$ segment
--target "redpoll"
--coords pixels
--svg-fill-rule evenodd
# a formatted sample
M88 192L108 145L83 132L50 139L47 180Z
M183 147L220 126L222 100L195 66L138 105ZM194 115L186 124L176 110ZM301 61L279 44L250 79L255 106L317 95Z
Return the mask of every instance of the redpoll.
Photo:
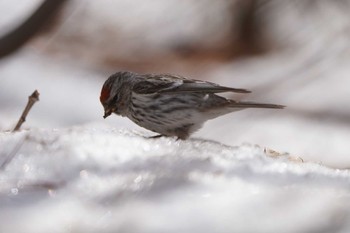
M104 119L113 113L128 118L140 126L160 134L159 136L175 136L181 139L185 139L189 137L191 133L199 129L206 121L228 113L248 108L266 108L281 109L285 106L280 105L248 102L240 102L222 97L214 94L224 92L249 93L250 91L244 89L240 89L221 86L214 83L196 80L186 79L182 77L168 74L140 74L129 72L117 72L109 77L102 87L100 100L105 110Z

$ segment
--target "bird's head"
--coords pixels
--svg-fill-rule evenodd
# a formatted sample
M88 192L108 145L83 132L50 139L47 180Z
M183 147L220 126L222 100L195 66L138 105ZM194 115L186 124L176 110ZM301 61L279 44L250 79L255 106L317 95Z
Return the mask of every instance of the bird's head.
M120 115L124 115L124 113L126 106L126 102L130 94L131 93L127 91L130 89L130 80L134 74L130 72L117 72L109 77L105 82L101 90L100 101L104 108L104 118L106 118L113 113Z

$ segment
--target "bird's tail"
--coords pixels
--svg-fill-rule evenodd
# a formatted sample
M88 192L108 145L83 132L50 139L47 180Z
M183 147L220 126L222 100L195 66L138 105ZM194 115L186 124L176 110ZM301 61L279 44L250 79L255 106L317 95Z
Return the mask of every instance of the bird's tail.
M263 108L278 109L282 109L286 107L282 105L281 105L265 103L246 102L241 102L231 101L229 105L230 107L239 108Z

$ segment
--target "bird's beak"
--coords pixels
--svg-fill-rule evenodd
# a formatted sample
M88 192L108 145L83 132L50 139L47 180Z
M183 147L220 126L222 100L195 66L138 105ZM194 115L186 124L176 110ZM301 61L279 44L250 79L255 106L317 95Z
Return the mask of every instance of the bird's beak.
M105 109L105 112L103 118L106 118L112 114L113 110L114 109Z

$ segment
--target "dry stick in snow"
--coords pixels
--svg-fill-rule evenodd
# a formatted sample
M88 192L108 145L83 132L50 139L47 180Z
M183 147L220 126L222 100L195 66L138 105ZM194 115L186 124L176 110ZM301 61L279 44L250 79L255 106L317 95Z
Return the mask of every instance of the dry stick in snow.
M13 132L19 130L21 126L25 121L28 114L30 110L35 103L35 102L39 101L39 93L36 89L32 94L32 95L29 96L27 105L26 106L16 126L13 130ZM19 141L15 147L5 159L1 165L0 163L0 170L1 170L5 169L8 164L10 163L22 146L27 138L28 138L28 135L27 135L20 141Z
M32 94L32 95L29 96L27 105L26 106L16 126L13 130L13 132L16 131L18 131L23 123L24 123L29 112L32 107L35 103L35 102L39 101L39 93L36 89Z

